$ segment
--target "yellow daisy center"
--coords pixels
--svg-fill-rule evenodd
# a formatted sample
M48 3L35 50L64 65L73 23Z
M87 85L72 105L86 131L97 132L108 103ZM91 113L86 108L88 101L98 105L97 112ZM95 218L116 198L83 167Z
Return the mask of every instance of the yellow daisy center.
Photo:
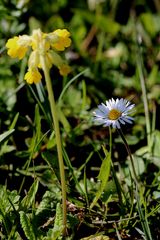
M112 109L109 113L108 116L109 120L116 120L121 116L122 112L120 112L120 111L116 109Z

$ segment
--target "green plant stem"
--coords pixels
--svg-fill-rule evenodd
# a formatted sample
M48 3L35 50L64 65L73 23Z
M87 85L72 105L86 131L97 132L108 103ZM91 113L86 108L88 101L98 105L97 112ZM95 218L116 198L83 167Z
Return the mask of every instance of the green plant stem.
M134 164L134 161L131 153L130 148L124 135L121 128L119 129L117 129L123 141L127 151L130 158L132 169L133 173L133 177L135 178L133 178L137 186L138 186L138 182L139 182L136 172Z
M109 134L110 138L109 143L110 148L111 160L111 169L112 173L116 186L119 199L120 204L122 207L122 211L124 208L124 206L122 198L122 189L118 179L116 175L116 174L112 160L112 131L110 126L109 129Z
M145 84L145 80L143 70L143 64L141 52L141 49L138 42L137 43L137 67L140 81L142 92L143 101L144 107L145 117L146 125L147 139L147 143L150 151L151 141L151 129L150 120L148 104L147 93Z
M64 234L65 236L66 230L66 224L67 220L66 213L67 215L66 200L66 185L65 174L63 158L62 149L61 137L60 134L59 123L57 115L56 103L55 102L54 93L52 87L51 80L48 67L47 66L45 61L45 57L41 56L41 62L42 68L44 72L45 79L48 93L49 103L50 101L51 112L53 120L55 133L57 148L59 165L61 182L62 198L63 216Z

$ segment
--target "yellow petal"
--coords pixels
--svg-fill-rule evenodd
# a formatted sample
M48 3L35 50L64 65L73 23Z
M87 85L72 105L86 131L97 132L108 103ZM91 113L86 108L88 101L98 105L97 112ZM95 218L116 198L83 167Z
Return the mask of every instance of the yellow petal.
M27 47L22 46L18 44L19 37L16 36L12 38L7 41L6 46L8 49L8 51L7 52L9 56L13 58L17 58L22 59L25 55L28 49Z
M52 34L57 36L57 40L56 42L52 44L52 47L59 51L64 51L67 46L68 48L71 44L70 34L66 29L58 29L56 30L52 33Z
M24 80L25 78L26 82L30 84L35 83L39 83L42 78L42 77L38 70L29 70L25 75Z

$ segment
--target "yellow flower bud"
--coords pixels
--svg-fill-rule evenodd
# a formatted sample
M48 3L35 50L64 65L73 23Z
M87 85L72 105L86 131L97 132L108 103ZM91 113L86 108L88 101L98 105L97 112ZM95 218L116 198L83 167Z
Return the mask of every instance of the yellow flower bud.
M71 71L71 67L69 65L65 64L64 64L59 67L59 71L62 76L67 76Z

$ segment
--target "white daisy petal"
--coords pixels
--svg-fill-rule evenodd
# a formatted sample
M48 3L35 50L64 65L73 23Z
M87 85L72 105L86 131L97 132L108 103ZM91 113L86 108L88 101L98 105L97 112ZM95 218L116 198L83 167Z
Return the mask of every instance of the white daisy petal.
M120 125L118 121L116 121L112 123L113 128L118 128L119 130L120 126Z
M110 126L112 124L109 122L107 122L103 125L106 127Z
M132 121L126 118L125 119L124 118L125 122L132 124Z
M125 124L125 121L121 118L119 118L120 123Z
M94 121L99 124L101 124L105 127L107 126L111 126L114 128L120 128L122 123L124 125L127 123L131 124L133 122L134 118L130 116L129 115L134 112L133 108L135 107L135 104L131 104L131 102L123 98L119 99L118 98L115 100L112 98L105 102L105 104L103 103L99 105L98 104L98 109L97 109L93 112L94 116Z
M102 105L98 105L98 108L104 113L106 113L107 109L108 108L104 105L106 104L100 104Z
M125 118L126 118L133 121L134 119L134 118L129 116L125 116Z
M95 115L98 117L104 117L104 113L98 109L94 112L94 116Z

